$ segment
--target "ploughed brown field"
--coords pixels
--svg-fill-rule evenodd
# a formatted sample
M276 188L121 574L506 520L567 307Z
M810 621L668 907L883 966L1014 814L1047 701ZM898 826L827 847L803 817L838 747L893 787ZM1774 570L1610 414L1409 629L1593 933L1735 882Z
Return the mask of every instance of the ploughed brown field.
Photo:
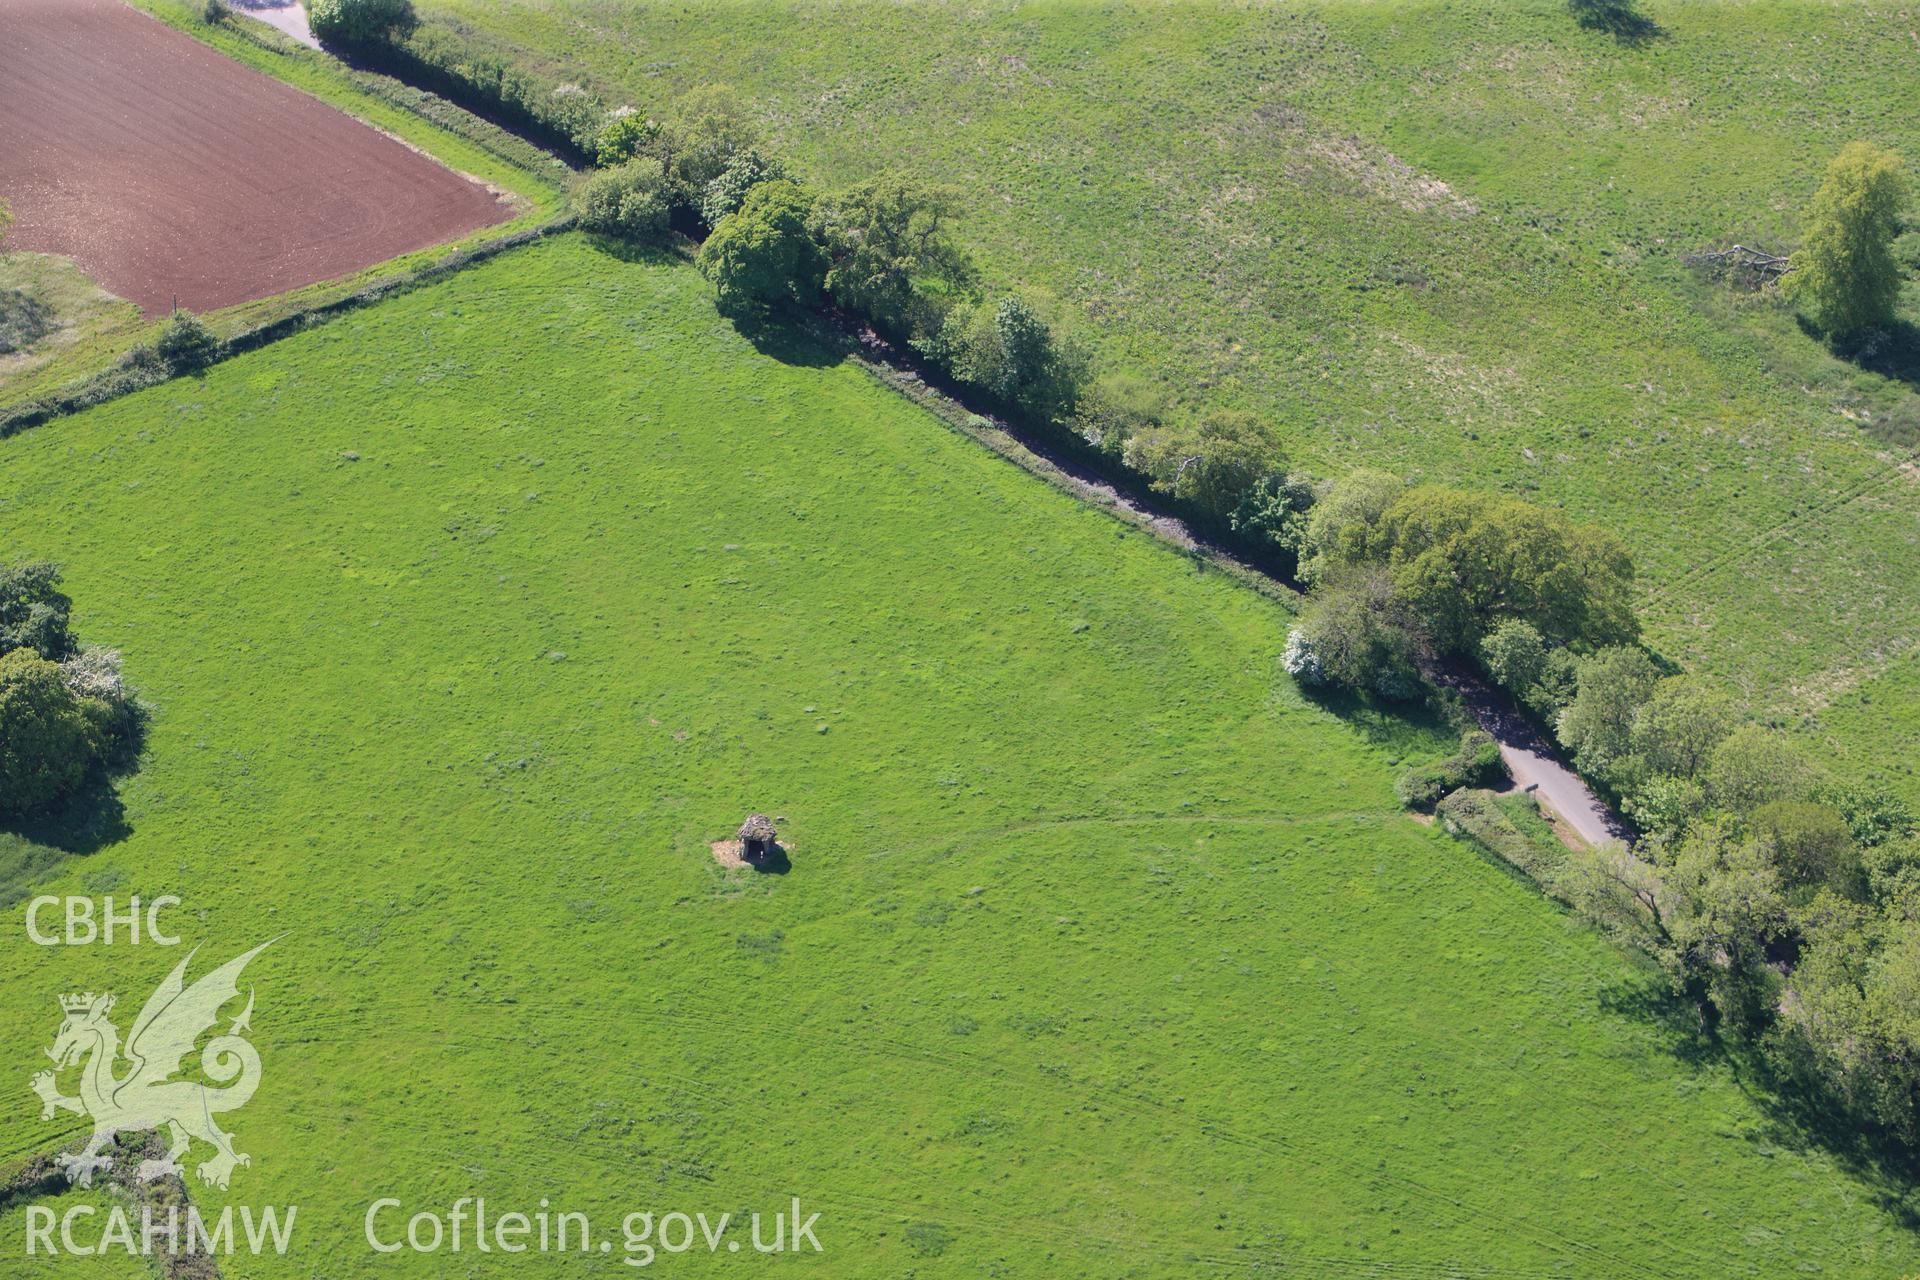
M70 256L101 285L153 314L177 305L205 312L346 274L509 218L513 211L485 188L316 99L240 65L117 0L0 0L0 197L10 201L16 221L8 247Z

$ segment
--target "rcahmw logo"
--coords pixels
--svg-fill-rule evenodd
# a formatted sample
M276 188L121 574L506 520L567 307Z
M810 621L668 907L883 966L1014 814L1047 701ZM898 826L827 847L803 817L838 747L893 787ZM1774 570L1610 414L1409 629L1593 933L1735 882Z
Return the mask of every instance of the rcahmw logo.
M132 1175L138 1184L183 1174L182 1161L197 1156L195 1171L200 1182L226 1190L237 1168L252 1164L216 1118L241 1108L255 1093L263 1074L259 1055L247 1038L255 999L250 988L243 1008L196 1053L198 1072L213 1084L182 1077L184 1065L201 1037L218 1025L223 1007L239 997L239 975L269 943L248 951L188 985L186 975L193 953L180 962L145 1002L123 1040L112 1015L117 1002L113 994L70 994L59 997L63 1020L52 1045L44 1051L54 1067L34 1074L30 1082L45 1121L65 1109L90 1119L93 1130L80 1151L60 1153L55 1163L73 1185L91 1186L97 1173L112 1176L113 1158L108 1149L119 1133L164 1132L167 1144L164 1156L142 1160ZM139 1233L124 1208L106 1210L99 1237L89 1245L77 1236L98 1213L93 1206L76 1205L58 1219L48 1205L27 1208L27 1252L90 1254L120 1249L130 1253L181 1252L284 1251L298 1209L240 1209L241 1234L234 1234L233 1206L226 1207L211 1226L192 1206L158 1212L150 1200L142 1207ZM77 1075L71 1094L62 1091L61 1078L73 1070Z
M67 1255L84 1258L120 1252L130 1256L232 1254L242 1249L251 1254L285 1254L290 1244L297 1207L265 1207L257 1213L248 1205L238 1210L239 1232L235 1232L235 1206L224 1206L210 1225L195 1207L167 1206L163 1213L150 1203L141 1206L138 1228L125 1208L116 1204L105 1212L97 1235L89 1234L100 1212L93 1205L75 1205L57 1217L51 1206L29 1205L27 1212L27 1255Z

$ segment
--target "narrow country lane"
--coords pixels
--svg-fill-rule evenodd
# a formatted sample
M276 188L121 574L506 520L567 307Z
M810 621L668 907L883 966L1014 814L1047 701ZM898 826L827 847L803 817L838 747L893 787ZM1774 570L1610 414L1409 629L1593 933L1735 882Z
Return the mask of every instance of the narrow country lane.
M1517 787L1534 789L1541 800L1590 846L1612 841L1633 842L1630 828L1555 752L1532 725L1502 697L1465 671L1452 666L1431 673L1434 681L1458 693L1480 727L1493 736Z

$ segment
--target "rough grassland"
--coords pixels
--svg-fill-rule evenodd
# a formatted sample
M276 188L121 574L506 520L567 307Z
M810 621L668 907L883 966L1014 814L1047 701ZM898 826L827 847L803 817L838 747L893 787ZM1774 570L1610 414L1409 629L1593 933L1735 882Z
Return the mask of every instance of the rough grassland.
M520 47L558 79L598 78L606 92L654 109L691 84L732 82L811 177L827 186L893 167L959 185L971 207L966 231L996 278L1048 289L1093 323L1111 361L1160 373L1188 399L1243 403L1287 423L1299 455L1327 472L1365 463L1532 495L1621 530L1644 568L1652 642L1679 662L1720 676L1758 710L1823 736L1853 767L1890 770L1917 800L1912 734L1886 760L1879 737L1852 717L1820 718L1832 700L1887 673L1880 706L1920 720L1920 471L1898 469L1920 432L1920 401L1903 382L1863 374L1826 356L1775 306L1731 303L1692 282L1676 255L1727 237L1778 245L1791 233L1828 157L1856 136L1895 146L1920 171L1920 31L1909 6L1886 3L1644 3L1663 34L1637 48L1576 25L1562 0L1467 3L1109 4L634 3L624 0L421 0L420 7Z
M266 1084L232 1124L254 1161L222 1201L300 1205L296 1252L246 1267L257 1277L450 1275L447 1257L374 1259L359 1242L360 1213L382 1194L428 1209L479 1192L498 1210L548 1199L611 1224L625 1209L770 1210L795 1193L823 1214L821 1275L1189 1276L1202 1275L1898 1276L1920 1258L1875 1186L1791 1141L1730 1077L1648 1014L1654 983L1511 876L1394 811L1391 762L1441 748L1395 721L1335 718L1276 676L1284 613L987 454L846 366L769 359L732 332L684 264L623 264L570 236L521 251L287 342L0 444L0 548L65 560L83 635L118 646L158 709L149 764L124 790L130 837L55 873L50 890L186 895L180 919L209 962L284 933L254 970ZM0 1022L22 1057L57 1025L56 991L92 986L142 997L176 954L28 947L12 929ZM722 873L706 848L754 807L782 817L795 868L784 878ZM75 1133L31 1118L23 1095L2 1154L16 1159ZM672 1263L686 1274L735 1274L741 1263L691 1254Z

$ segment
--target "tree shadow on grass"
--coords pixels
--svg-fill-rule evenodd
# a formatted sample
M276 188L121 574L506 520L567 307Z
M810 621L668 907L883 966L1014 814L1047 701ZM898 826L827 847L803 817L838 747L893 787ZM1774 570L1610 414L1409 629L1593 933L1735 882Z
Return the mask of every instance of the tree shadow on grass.
M1581 27L1610 34L1621 46L1640 47L1667 35L1657 22L1638 11L1631 0L1568 0L1568 7Z
M649 265L660 265L687 261L687 252L673 243L638 243L603 233L590 231L585 233L587 240L596 250L624 263Z
M151 712L144 704L132 699L124 704L104 751L88 770L79 785L47 808L24 815L0 817L0 906L19 900L31 885L49 876L68 855L90 855L127 838L133 832L115 783L140 768Z
M1896 320L1891 325L1871 331L1857 339L1829 344L1835 355L1866 370L1920 389L1920 326L1905 320ZM1808 328L1803 318L1801 327Z
M817 316L799 312L774 311L762 313L746 313L728 316L737 331L760 353L792 367L825 368L841 364L851 352L851 343L845 334Z
M1427 700L1386 700L1330 684L1298 686L1301 695L1314 705L1334 715L1365 738L1369 744L1409 756L1427 755L1436 749L1450 750L1460 732L1444 711Z
M91 854L132 834L132 828L126 821L125 810L110 775L96 767L81 786L50 809L28 817L0 821L0 834L14 835L32 843L72 854Z
M29 817L0 820L0 908L27 898L35 885L52 876L69 857L89 855L127 838L133 832L110 776L96 768L83 786L55 807Z
M1601 989L1598 1000L1601 1010L1653 1026L1665 1037L1667 1051L1677 1060L1691 1068L1700 1068L1722 1059L1727 1049L1698 1003L1675 991L1662 975L1636 972Z
M1920 393L1920 325L1902 318L1850 338L1834 338L1803 315L1793 317L1803 336L1822 345L1830 355L1861 370L1904 385L1910 392ZM1880 444L1909 451L1920 445L1920 400L1910 395L1889 410L1877 412L1862 421L1862 430Z
M1601 989L1598 1000L1601 1009L1655 1028L1674 1060L1695 1071L1725 1068L1762 1117L1759 1127L1741 1136L1759 1151L1820 1152L1832 1158L1871 1190L1877 1205L1908 1230L1920 1230L1920 1158L1889 1134L1878 1130L1841 1104L1813 1074L1797 1070L1790 1057L1770 1051L1739 1033L1726 1034L1698 998L1677 991L1658 973L1637 972Z
M1799 1072L1792 1063L1743 1044L1729 1049L1743 1088L1760 1109L1766 1123L1753 1139L1757 1143L1786 1150L1824 1152L1871 1188L1876 1204L1909 1231L1920 1231L1920 1155L1888 1132L1872 1124L1833 1095L1820 1081Z
M761 354L793 367L829 368L842 362L855 348L850 336L824 316L802 308L761 310L721 311L734 327ZM654 265L688 261L692 243L689 239L666 244L630 242L615 236L589 232L587 237L596 249L621 262Z

